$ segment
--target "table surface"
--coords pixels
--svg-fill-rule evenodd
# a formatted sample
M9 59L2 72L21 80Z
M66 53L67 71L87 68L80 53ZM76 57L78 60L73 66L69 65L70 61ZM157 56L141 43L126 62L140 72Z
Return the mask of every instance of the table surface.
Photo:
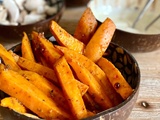
M160 49L152 52L138 53L132 53L139 65L141 73L141 80L139 96L137 101L130 116L129 116L128 120L160 120ZM65 30L72 34L74 31L78 21L82 14L85 9L85 6L81 7L67 8L66 9L59 23ZM9 48L15 44L17 44L17 42L8 43L2 42L1 43L7 48ZM149 106L146 108L141 105L142 102L147 102Z

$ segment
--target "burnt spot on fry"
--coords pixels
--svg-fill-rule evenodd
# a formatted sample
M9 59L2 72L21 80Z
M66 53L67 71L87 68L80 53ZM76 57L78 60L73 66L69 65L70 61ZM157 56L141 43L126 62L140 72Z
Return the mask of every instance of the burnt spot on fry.
M50 93L53 98L54 96L54 90L51 90Z
M104 101L104 99L101 99L101 101Z

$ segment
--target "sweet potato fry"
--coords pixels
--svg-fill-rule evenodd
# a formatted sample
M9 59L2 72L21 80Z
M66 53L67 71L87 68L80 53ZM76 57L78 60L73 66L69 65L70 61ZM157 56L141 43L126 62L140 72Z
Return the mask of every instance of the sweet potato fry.
M65 99L63 94L61 90L56 86L45 78L40 75L36 73L31 71L22 70L17 72L20 74L33 84L42 91L49 97L56 101L58 104L60 106L66 109L67 111L68 109L68 104L63 104L66 103L66 99ZM74 80L78 83L77 84L82 96L87 92L88 88L88 86L84 84L77 80Z
M51 42L45 38L43 34L39 33L33 31L32 34L32 39L34 40L31 40L35 43L36 43L35 49L38 49L45 59L48 63L50 67L51 66L52 67L56 60L60 58L61 57L60 53L56 50Z
M2 99L1 102L1 106L9 108L17 112L22 113L26 113L27 112L27 108L23 105L22 104L19 100L13 97L6 97Z
M98 104L92 99L91 95L87 92L87 93L83 95L83 99L85 103L87 109L91 111L96 114L97 113L101 111L102 111L102 109L99 104Z
M72 66L72 67L80 81L85 84L89 86L89 87L88 91L91 96L104 110L112 107L113 106L111 101L108 97L105 92L105 90L93 76L86 68L78 63L79 62L73 59L67 62Z
M16 62L13 57L10 53L10 52L5 49L3 45L0 44L0 56L7 68L9 69L16 70L14 71L20 70L20 68L16 63Z
M62 28L54 21L52 21L50 26L50 30L52 34L55 38L57 42L61 45L73 50L77 51L79 53L83 53L83 52L85 45L83 44L84 43L75 38Z
M37 63L29 60L22 57L19 57L17 61L17 63L22 69L32 71L37 73L45 77L53 82L57 85L59 85L57 78L57 77L54 70L52 69Z
M32 45L32 48L33 52L36 62L43 65L51 68L52 67L48 62L43 56L43 55L40 51L40 49L35 40L33 40L31 41ZM34 39L36 38L31 38ZM38 34L38 33L37 32L37 34Z
M106 74L109 79L110 82L115 90L121 95L123 99L127 99L129 95L130 96L132 94L133 90L129 84L127 82L118 69L109 61L105 58L103 58L103 57L99 59L97 63L102 69Z
M56 45L54 46L61 51L64 55L64 57L65 57L67 61L69 61L73 59L77 61L78 61L79 64L83 66L91 72L93 76L94 76L100 80L105 80L106 78L105 74L103 70L101 70L101 68L92 61L85 56L76 52L65 47L60 46Z
M57 48L63 52L64 54L64 56L68 62L72 60L73 59L77 61L79 65L81 65L85 67L86 69L90 71L90 72L101 85L103 87L104 87L106 93L109 98L113 101L115 107L115 105L117 105L122 102L122 98L121 97L114 89L106 76L106 75L102 69L92 61L85 56L74 51L66 48L67 47L57 46L55 47Z
M56 86L45 78L40 75L36 73L31 71L22 70L17 72L22 75L24 77L31 83L41 90L43 92L49 97L53 99L53 100L57 102L58 106L57 104L58 108L59 106L65 108L67 111L68 107L68 104L63 104L66 103L66 99L65 99L63 94L61 90Z
M67 101L68 101L69 105L73 115L75 116L75 119L81 119L87 117L87 111L83 100L79 89L78 88L78 87L72 72L69 66L64 57L61 58L55 63L54 68L59 79L61 87L62 87L62 89Z
M0 56L5 56L10 60L13 62L15 62L14 58L12 56L1 43L0 45Z
M28 108L39 116L46 119L68 119L72 117L68 114L68 113L61 109L56 106L56 102L51 99L45 95L45 94L32 84L28 81L22 76L16 72L11 70L5 70L0 72L0 79L1 77L0 84L0 89L9 95L14 97L18 99L24 106ZM32 104L30 103L31 101L32 103Z
M77 83L77 85L80 91L82 96L88 91L89 87L89 86L83 83L78 80L75 79L75 80Z
M5 69L6 69L4 64L0 63L0 71L4 70Z
M90 59L95 62L102 57L102 56L106 50L109 44L110 43L116 28L115 25L111 19L107 18L100 26L92 37L89 42L86 46L86 47L84 51L84 55L88 57Z
M95 115L95 113L91 111L87 110L87 117L90 117Z
M26 33L25 32L23 33L24 35L22 39L21 49L22 57L23 57L30 60L35 61L34 55L32 49L30 41Z
M98 25L98 23L90 8L88 7L83 13L79 21L74 33L74 37L81 41L86 45L89 41L91 37L92 37L96 30Z
M36 62L42 64L41 60L42 56L41 51L40 53L39 46L38 47L37 43L35 39L37 39L38 33L39 32L32 31L31 36L32 39L31 42L33 52Z
M14 62L7 58L6 56L0 55L0 56L3 60L6 68L9 69L17 71L21 70L21 68L17 65L15 61Z

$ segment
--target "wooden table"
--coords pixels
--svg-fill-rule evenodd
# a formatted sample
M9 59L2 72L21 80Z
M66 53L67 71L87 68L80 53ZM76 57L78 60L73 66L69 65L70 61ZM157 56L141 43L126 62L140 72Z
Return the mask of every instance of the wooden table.
M141 75L141 80L139 96L134 108L131 114L128 119L129 120L160 120L160 49L155 51L146 53L132 53L135 58L137 61L140 67ZM75 8L67 8L64 13L59 23L62 27L66 29L68 32L72 34L75 29L76 26L78 21L82 14L85 9L85 7L79 7ZM7 47L5 48L10 48L12 45L17 44L16 42L12 43L7 43L3 42L3 44ZM141 105L143 102L147 102L149 106L147 107L146 108Z

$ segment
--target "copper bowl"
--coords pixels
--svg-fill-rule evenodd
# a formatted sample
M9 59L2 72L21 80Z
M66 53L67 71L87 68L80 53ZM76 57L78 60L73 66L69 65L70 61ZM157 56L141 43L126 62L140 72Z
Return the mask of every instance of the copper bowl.
M47 17L46 19L32 24L22 25L15 26L11 25L10 26L4 25L0 25L0 41L10 41L17 40L15 41L21 40L22 36L23 36L23 32L26 32L29 37L31 37L30 35L33 30L39 32L44 32L46 36L47 37L51 36L50 30L49 29L49 25L51 20L55 20L57 22L59 21L65 9L65 1L63 0L57 0L51 1L53 0L48 0L48 2L52 5L50 6L57 7L57 11L56 13L52 15Z
M147 1L147 0L140 1L138 0L122 0L118 2L116 1L118 0L114 0L111 2L107 0L93 0L89 2L87 6L90 7L97 20L101 23L105 20L104 19L108 17L112 19L117 27L117 28L113 37L112 41L122 46L131 52L148 52L156 50L160 48L160 34L159 27L160 29L159 19L146 30L145 30L148 25L159 15L160 8L158 5L160 2L159 0L155 0L148 9L142 18L139 20L134 28L132 26L138 15L144 6Z
M105 57L113 63L120 71L127 81L131 86L134 90L134 92L124 101L115 107L108 109L99 113L92 117L84 119L85 120L101 120L103 117L103 120L107 120L111 119L118 120L126 120L129 116L137 100L138 94L139 94L140 80L140 70L137 62L133 56L126 50L118 45L114 43L111 43L108 48L104 57ZM0 113L3 118L3 119L20 120L36 120L20 114L14 111L7 108L1 107L0 108ZM11 48L15 53L19 53L20 52L21 44L19 44ZM5 96L1 91L0 93L0 97L2 98ZM38 120L40 120L39 118Z

